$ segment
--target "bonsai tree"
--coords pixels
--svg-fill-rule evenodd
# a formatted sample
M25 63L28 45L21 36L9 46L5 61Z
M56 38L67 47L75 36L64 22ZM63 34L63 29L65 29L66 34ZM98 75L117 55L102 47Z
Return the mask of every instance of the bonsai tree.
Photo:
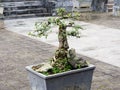
M59 46L57 50L56 50L54 55L50 61L52 61L48 64L49 63L45 64L41 64L36 66L31 67L36 71L41 72L47 74L51 74L63 72L70 70L86 67L88 66L88 63L84 60L83 59L76 56L76 54L75 49L70 49L69 46L67 38L67 36L71 36L75 37L80 38L79 28L80 29L82 29L82 27L78 25L74 25L76 24L73 22L71 22L65 23L65 19L71 18L73 16L70 14L66 14L66 12L64 8L59 8L58 10L57 8L57 13L59 17L49 18L47 21L38 23L35 24L36 30L32 32L29 33L29 35L40 37L45 36L47 39L48 34L53 30L49 29L54 25L57 25L59 27L58 30L58 38ZM70 27L73 29L71 30L67 30L68 27ZM44 69L42 68L45 67Z

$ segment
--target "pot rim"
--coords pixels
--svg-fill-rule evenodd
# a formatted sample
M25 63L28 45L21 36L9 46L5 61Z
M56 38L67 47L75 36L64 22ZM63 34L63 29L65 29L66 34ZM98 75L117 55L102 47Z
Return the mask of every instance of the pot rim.
M25 67L27 71L31 72L36 75L37 75L42 78L44 79L48 79L56 77L59 77L71 74L79 72L89 71L90 70L94 70L95 69L95 65L89 64L89 66L84 68L72 70L60 73L48 75L48 76L41 73L39 73L33 70L32 67L33 66L35 65L30 65Z

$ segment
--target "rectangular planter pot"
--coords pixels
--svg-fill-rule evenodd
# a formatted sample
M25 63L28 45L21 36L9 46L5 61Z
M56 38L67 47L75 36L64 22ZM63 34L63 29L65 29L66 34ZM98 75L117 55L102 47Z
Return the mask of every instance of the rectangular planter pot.
M52 75L46 76L31 69L31 68L33 65L29 66L26 67L26 68L28 72L31 86L32 88L32 90L90 90L92 81L93 72L95 68L95 66L93 65L88 65L90 66L85 68L74 70L73 70L65 72Z

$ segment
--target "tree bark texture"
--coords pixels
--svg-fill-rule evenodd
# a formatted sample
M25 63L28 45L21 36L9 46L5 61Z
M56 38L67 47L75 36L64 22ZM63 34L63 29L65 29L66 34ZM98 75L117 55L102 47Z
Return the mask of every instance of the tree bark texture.
M67 58L68 51L69 47L67 39L66 30L66 26L62 25L59 26L59 31L58 35L59 47L57 51L56 49L55 58L58 59L63 59Z
M59 49L63 49L67 50L69 47L67 39L66 30L66 26L61 25L59 28L59 33L58 37L59 43Z

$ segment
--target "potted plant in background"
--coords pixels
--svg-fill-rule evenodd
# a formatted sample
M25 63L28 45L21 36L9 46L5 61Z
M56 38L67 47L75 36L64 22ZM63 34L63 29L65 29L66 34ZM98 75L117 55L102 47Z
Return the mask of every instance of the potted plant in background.
M76 54L75 49L69 49L69 45L67 40L67 36L73 36L79 38L80 38L79 31L79 29L83 29L79 26L74 24L76 23L72 22L67 22L66 24L64 20L72 16L70 15L65 15L65 9L61 8L57 10L57 12L60 17L53 18L49 18L48 21L43 22L34 24L36 25L36 30L32 32L29 33L30 35L40 37L45 36L46 38L51 31L51 29L50 31L51 26L56 25L59 27L58 32L58 36L59 46L55 53L55 55L51 58L49 63L43 63L36 65L27 66L26 68L29 74L30 83L31 83L32 90L90 90L91 86L92 77L95 66L93 65L88 64L87 61L81 58L76 56ZM73 29L71 30L67 30L67 27L71 27Z

